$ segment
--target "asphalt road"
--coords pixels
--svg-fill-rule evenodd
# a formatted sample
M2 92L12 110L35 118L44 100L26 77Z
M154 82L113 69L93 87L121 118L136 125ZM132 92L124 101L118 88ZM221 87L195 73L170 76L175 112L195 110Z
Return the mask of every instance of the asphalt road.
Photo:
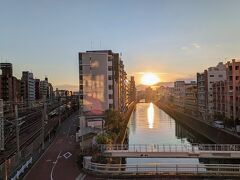
M26 180L49 180L47 179L54 180L75 180L79 176L80 172L77 166L76 162L76 158L77 152L76 147L79 148L75 142L75 131L78 124L78 119L77 114L73 114L72 116L67 119L63 122L59 131L55 139L42 156L35 164L24 178Z

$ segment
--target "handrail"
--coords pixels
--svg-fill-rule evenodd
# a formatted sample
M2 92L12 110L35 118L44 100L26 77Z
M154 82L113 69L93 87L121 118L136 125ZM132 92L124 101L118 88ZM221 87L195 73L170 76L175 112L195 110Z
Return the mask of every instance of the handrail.
M209 151L213 151L220 152L218 151L231 152L235 152L239 151L240 153L240 144L191 144L193 145L187 144L175 144L177 145L171 144L129 144L131 145L125 144L111 144L107 145L103 144L99 145L101 149L102 153L104 151L112 151L131 152L198 152Z
M85 171L86 170L99 173L116 175L133 174L131 175L140 174L162 174L160 173L169 174L181 174L210 175L208 174L215 175L235 175L240 176L240 164L173 164L169 163L169 164L164 163L140 164L102 164L90 162L88 162L84 164Z

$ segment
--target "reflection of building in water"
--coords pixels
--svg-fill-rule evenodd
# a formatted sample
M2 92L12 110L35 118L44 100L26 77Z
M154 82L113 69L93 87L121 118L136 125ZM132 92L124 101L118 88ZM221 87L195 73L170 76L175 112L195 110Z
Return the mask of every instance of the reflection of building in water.
M129 127L131 127L130 131L134 134L135 134L136 128L136 111L135 109L132 113L131 118L131 122L130 120L131 126Z
M180 124L176 122L175 124L176 126L175 130L176 136L178 139L182 139L184 142L184 139L186 139L190 142L193 143L198 142L194 135L186 129L181 125Z

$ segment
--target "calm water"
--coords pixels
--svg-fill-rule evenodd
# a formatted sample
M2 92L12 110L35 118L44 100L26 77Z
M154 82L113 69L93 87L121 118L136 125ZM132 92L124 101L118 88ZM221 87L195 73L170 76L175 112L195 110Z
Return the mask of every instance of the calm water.
M180 144L203 143L211 143L210 141L201 137L188 129L187 129L178 123L172 118L162 110L158 108L158 107L151 103L138 103L135 110L133 112L130 119L129 126L128 138L129 144ZM187 158L176 158L172 159L168 158L127 158L126 161L128 164L152 163L156 162L167 163L199 163L199 159Z

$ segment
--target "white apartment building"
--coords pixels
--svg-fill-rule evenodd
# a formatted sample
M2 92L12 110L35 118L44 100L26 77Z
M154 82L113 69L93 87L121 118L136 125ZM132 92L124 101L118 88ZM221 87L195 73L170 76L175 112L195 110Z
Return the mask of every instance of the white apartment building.
M226 80L226 69L225 65L221 62L215 67L212 67L208 68L208 72L207 76L208 80L208 90L207 88L208 96L208 107L207 105L208 110L208 114L211 119L213 118L214 111L213 94L213 83L220 81L222 81Z
M35 81L33 77L33 73L27 71L23 71L22 73L21 84L22 84L21 89L21 93L23 97L24 101L26 101L29 105L35 101Z
M215 67L210 67L202 73L198 73L197 75L198 95L198 107L203 119L208 121L213 119L214 111L213 92L213 85L215 82L222 81L226 80L226 66L221 62Z
M79 82L80 104L82 107L83 112L96 115L97 114L103 114L104 111L110 109L119 110L120 104L119 106L120 88L119 79L120 75L119 70L120 58L118 53L114 53L110 50L101 50L99 51L88 51L79 53Z

